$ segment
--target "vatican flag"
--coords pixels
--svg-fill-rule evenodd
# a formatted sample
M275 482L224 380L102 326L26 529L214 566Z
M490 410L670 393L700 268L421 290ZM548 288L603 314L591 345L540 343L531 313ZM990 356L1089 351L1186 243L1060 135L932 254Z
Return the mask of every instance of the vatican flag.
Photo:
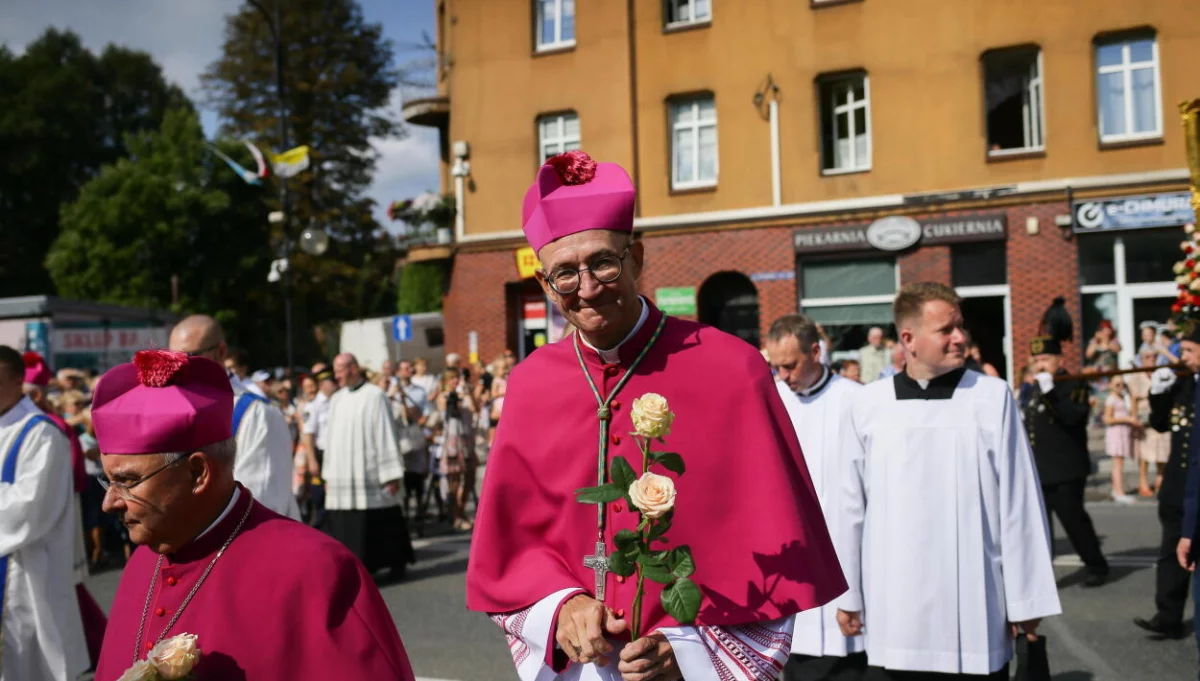
M305 145L294 148L277 155L271 155L272 166L277 176L284 178L292 178L310 167L309 147Z

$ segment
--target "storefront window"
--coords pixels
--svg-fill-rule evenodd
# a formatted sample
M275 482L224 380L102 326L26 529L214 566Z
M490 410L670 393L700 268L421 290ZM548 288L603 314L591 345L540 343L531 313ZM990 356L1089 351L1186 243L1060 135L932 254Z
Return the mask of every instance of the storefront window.
M863 260L802 262L801 267L802 298L801 305L803 312L821 325L831 342L830 353L833 360L857 356L859 349L865 344L868 330L874 326L882 327L887 336L894 338L891 304L897 289L896 263L893 259L879 260Z
M1156 282L1173 279L1172 268L1174 263L1180 256L1179 243L1185 238L1181 229L1154 229L1126 232L1122 237L1125 253L1126 282L1131 283Z
M1114 246L1116 235L1112 234L1085 235L1078 239L1078 244L1081 280L1082 285L1098 285L1115 284Z
M803 297L807 299L828 298L838 298L879 295L894 295L896 291L896 265L894 260L854 260L852 261L820 261L803 263L802 270Z
M1002 285L1007 283L1006 241L998 241L955 245L951 247L951 269L952 283L954 287Z
M1082 347L1086 347L1087 343L1095 333L1101 320L1107 320L1115 325L1118 319L1117 296L1115 292L1087 294L1082 296L1082 327L1079 334L1079 343Z

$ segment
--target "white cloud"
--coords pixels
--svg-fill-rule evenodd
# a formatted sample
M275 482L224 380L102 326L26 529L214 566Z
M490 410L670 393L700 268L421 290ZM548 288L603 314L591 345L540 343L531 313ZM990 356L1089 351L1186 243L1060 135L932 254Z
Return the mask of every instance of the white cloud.
M424 191L440 191L438 133L436 129L426 127L408 126L408 135L401 139L375 140L374 145L380 154L374 183L368 194L377 202L375 214L377 219L391 231L395 231L386 216L386 208L391 201L410 198Z

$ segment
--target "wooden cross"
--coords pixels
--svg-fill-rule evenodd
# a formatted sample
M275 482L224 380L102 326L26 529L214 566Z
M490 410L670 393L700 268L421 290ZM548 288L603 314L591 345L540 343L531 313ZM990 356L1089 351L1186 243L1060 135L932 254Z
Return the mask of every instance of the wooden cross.
M595 555L585 556L584 561L585 567L593 570L595 577L595 599L603 602L605 598L606 584L606 576L609 571L607 564L607 556L605 550L605 543L599 540L596 544L596 550Z

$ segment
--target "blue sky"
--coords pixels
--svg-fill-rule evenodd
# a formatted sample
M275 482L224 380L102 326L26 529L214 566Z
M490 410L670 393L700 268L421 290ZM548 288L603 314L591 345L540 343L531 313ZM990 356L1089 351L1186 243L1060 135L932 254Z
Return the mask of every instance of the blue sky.
M111 42L147 51L161 64L167 77L181 86L194 100L198 98L198 77L204 67L219 56L225 16L236 9L244 0L0 0L0 42L18 52L50 26L75 31L90 50L98 51ZM397 140L375 140L381 156L370 195L377 200L377 215L382 223L387 202L410 197L425 190L438 190L437 132L427 128L409 127L405 138ZM401 63L417 55L398 51L403 44L419 42L423 30L433 34L434 0L360 0L367 20L382 23L385 35L398 44L397 61ZM216 117L212 112L202 112L202 121L210 134L215 131ZM398 113L403 93L393 95L392 109Z

